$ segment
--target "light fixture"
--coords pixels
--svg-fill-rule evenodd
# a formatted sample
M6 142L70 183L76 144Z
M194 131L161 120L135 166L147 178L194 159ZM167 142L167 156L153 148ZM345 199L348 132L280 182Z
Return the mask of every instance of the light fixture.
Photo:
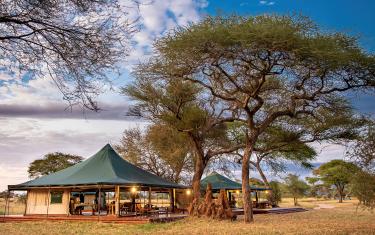
M136 187L132 187L131 190L132 193L136 193L137 191Z
M236 194L239 194L241 192L238 190L236 190Z
M269 194L269 191L267 190L264 192L267 194Z
M189 189L187 189L186 194L189 195L191 194L191 190Z

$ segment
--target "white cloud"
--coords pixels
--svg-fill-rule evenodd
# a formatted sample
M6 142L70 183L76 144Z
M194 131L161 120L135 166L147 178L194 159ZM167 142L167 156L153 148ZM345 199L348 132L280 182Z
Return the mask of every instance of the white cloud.
M259 3L260 5L271 6L275 4L275 1L270 1L263 0L259 1Z
M156 39L177 26L184 26L192 22L198 21L201 17L200 10L208 6L208 1L190 0L164 0L162 1L155 1L151 4L140 4L139 9L139 22L141 26L141 30L134 35L133 41L135 44L133 49L130 53L128 61L131 64L127 66L130 70L132 65L147 58L152 48L152 42Z
M21 118L0 118L0 179L0 191L4 190L7 185L21 183L28 180L27 175L27 168L29 163L36 159L40 158L47 153L59 151L61 152L75 154L85 157L89 157L94 154L107 143L115 144L119 142L122 133L124 129L138 126L142 128L147 123L141 122L106 120L61 119L43 119Z
M5 189L6 185L20 183L27 180L27 165L33 160L40 157L49 152L59 151L81 155L87 157L92 155L107 142L118 142L124 129L137 124L130 121L122 121L127 105L127 101L119 92L119 87L130 80L129 76L126 74L116 81L112 90L107 86L103 86L106 92L97 99L105 110L91 119L86 120L84 115L79 116L80 109L75 113L63 112L68 104L62 100L62 95L51 80L45 78L23 81L23 74L9 74L0 70L0 178L0 190ZM138 19L142 29L135 34L133 39L134 49L130 54L125 70L130 69L129 64L135 64L146 58L151 51L153 41L175 27L198 21L201 17L201 9L207 7L208 2L204 0L142 0L138 8L130 3L135 1L123 0L120 5L129 13L126 17L132 20Z

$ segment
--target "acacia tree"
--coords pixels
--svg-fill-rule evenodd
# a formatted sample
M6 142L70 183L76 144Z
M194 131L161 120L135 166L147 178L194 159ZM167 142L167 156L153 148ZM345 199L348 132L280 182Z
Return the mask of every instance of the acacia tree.
M341 160L333 160L324 164L323 164L313 172L326 186L335 186L336 189L339 195L339 203L342 203L345 195L345 190L351 181L353 177L359 170L357 166L352 163Z
M355 140L353 145L349 145L349 150L348 148L347 154L350 158L354 160L355 163L366 171L370 171L375 172L375 151L373 146L375 146L375 124L373 120L368 120L367 126L362 132L360 136Z
M294 120L304 121L317 120L324 123L324 115L331 112L340 117L348 108L342 92L375 86L375 58L360 48L355 38L339 33L322 32L308 18L270 15L263 15L254 17L209 18L185 28L179 28L157 41L155 55L148 64L155 77L166 77L177 80L188 81L199 86L217 100L223 108L232 111L231 118L246 125L244 154L242 160L242 187L244 203L244 219L247 223L253 220L250 200L249 173L250 158L254 152L259 136L275 123L289 125L296 129L304 128Z
M182 181L190 182L188 178L183 178L184 174L191 172L193 164L189 147L186 143L187 139L185 135L176 131L165 125L154 124L148 127L144 132L138 128L129 129L125 130L119 144L115 145L116 149L123 158L141 168L173 182L179 183Z
M286 188L291 194L294 200L294 206L297 206L298 204L298 198L304 196L309 188L309 187L302 179L301 181L297 175L290 174L284 179Z
M314 149L306 144L302 139L302 133L290 130L286 130L278 126L271 126L260 136L254 149L254 153L250 159L250 163L258 172L262 178L263 182L268 186L270 186L267 178L261 166L267 166L275 173L277 173L285 171L285 164L288 162L292 162L300 165L306 168L311 168L309 161L313 160L316 155L316 153ZM240 126L232 127L239 124L232 125L230 133L235 136L234 140L238 143L244 142L244 132L240 129L244 127L241 123ZM234 157L234 161L241 163L243 156L243 149L233 152Z
M318 197L318 194L319 188L323 185L317 184L319 182L319 178L317 177L306 177L305 180L306 180L310 187L310 193L309 191L310 196L317 197Z
M313 119L309 121L301 120L304 122L297 124L303 128L298 129L294 129L295 125L292 126L285 123L281 126L271 126L263 133L259 137L254 150L254 157L250 158L250 163L257 169L265 183L268 184L268 181L261 167L262 162L269 166L273 172L281 172L285 171L285 162L291 162L311 170L313 166L309 163L318 155L312 147L307 144L317 142L339 143L342 144L357 138L362 127L367 121L361 117L357 117L353 114L352 109L349 105L346 110L337 115L333 112L323 113L321 115L325 122Z
M42 159L38 159L31 162L28 169L29 177L32 178L38 178L42 176L50 174L61 170L74 165L82 161L84 159L80 156L75 155L60 153L62 152L57 152L53 153L49 153L45 155Z
M196 211L200 196L200 181L206 167L213 158L233 151L241 147L241 144L233 144L226 132L226 127L225 122L233 119L224 115L226 110L221 108L217 103L215 99L208 100L197 86L188 82L170 79L170 77L164 77L154 76L156 68L149 66L152 61L139 65L134 74L136 79L134 83L124 88L123 92L137 102L130 111L130 115L135 115L142 116L153 122L161 123L185 134L189 141L186 143L191 147L194 161L194 172L192 181L193 195L193 202L190 210L193 215Z
M280 183L276 181L271 181L269 184L270 189L271 187L272 192L267 194L267 200L271 203L272 207L278 207L278 205L282 200L282 193L280 187Z
M108 80L107 74L117 68L118 63L127 55L130 37L135 30L135 24L129 20L127 11L136 10L136 6L125 8L116 0L60 0L1 0L0 5L0 69L18 73L20 71L31 73L38 76L45 76L51 78L63 95L63 98L72 104L81 103L84 107L94 110L99 110L94 98L101 90L96 81L101 80Z
M358 171L354 176L351 182L351 188L353 193L357 198L359 201L359 205L365 208L372 210L375 208L375 174L369 172L363 171Z

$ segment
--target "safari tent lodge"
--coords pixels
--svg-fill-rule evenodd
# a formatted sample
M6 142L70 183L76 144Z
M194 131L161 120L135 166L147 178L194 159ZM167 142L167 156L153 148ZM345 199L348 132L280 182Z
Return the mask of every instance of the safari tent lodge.
M209 175L201 180L201 189L204 190L206 189L208 183L211 184L214 197L218 194L221 189L225 189L229 203L232 208L241 208L242 206L241 202L242 198L241 192L242 192L242 184L232 180L216 172L213 172ZM270 206L268 201L264 199L267 194L271 192L271 188L265 187L259 187L251 185L250 187L251 191L252 197L256 201L253 201L253 207L256 208L262 209L266 208Z
M120 157L108 143L96 154L84 161L75 165L55 173L32 180L21 184L8 186L9 191L27 191L25 215L54 215L58 216L81 215L108 215L121 216L150 215L153 213L158 213L181 212L185 211L189 203L190 189L184 186L166 180L137 167Z

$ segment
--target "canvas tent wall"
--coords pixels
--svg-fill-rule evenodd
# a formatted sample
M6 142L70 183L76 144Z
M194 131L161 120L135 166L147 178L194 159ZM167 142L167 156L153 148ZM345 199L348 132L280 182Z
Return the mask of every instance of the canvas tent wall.
M66 189L64 190L60 190L38 189L32 189L28 191L27 198L26 211L25 215L44 214L52 214L67 215L69 212L69 195L70 191Z

